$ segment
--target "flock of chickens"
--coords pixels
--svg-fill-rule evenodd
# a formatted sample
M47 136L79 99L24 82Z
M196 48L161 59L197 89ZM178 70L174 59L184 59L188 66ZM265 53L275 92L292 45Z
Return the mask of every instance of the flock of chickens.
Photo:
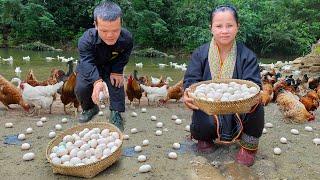
M273 69L268 71L265 70L261 71L262 83L262 90L261 95L262 99L262 103L265 107L269 102L275 101L283 112L285 117L292 122L298 123L302 123L314 120L315 118L314 114L311 112L316 110L319 106L320 98L320 84L319 86L320 77L313 77L309 78L307 74L305 74L301 77L293 78L293 74L285 77L280 77L282 76L280 72Z
M31 108L33 113L37 111L39 116L41 109L49 109L50 114L53 102L57 99L57 94L60 94L61 101L64 105L64 112L67 114L66 106L72 103L78 112L80 105L75 95L74 90L76 83L76 74L73 70L73 64L71 60L67 63L70 68L66 74L63 70L53 69L48 79L44 81L38 81L31 69L23 81L17 78L13 78L10 82L0 75L0 101L10 110L10 104L19 104L24 110L29 111ZM285 117L289 118L292 122L301 123L316 119L312 112L316 110L319 106L320 98L320 77L310 77L306 74L301 77L293 78L293 74L282 78L281 72L273 68L268 70L261 70L262 88L261 95L262 99L262 103L265 107L271 102L276 102L283 112ZM127 77L125 77L126 81L125 86L125 91L131 105L135 99L139 101L145 96L148 100L148 105L152 102L163 105L172 99L177 101L181 99L183 95L183 79L174 85L169 87L170 77L164 78L157 78L146 76L146 75L138 77L138 71L134 69L134 72ZM18 86L13 85L14 81Z

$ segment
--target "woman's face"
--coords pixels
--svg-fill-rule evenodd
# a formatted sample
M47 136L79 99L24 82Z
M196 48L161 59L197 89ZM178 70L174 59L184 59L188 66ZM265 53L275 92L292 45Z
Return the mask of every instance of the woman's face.
M227 10L228 11L221 11L214 13L214 15L212 19L212 24L211 31L214 37L217 44L225 46L226 45L231 45L233 42L237 34L238 30L238 25L234 16L232 12Z

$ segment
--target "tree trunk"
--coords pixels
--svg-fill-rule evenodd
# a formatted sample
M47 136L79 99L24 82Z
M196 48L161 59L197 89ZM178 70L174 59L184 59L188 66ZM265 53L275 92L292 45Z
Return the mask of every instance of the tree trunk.
M2 29L2 43L1 47L3 48L7 48L9 47L8 42L9 35L11 31L11 26L9 25L4 25Z

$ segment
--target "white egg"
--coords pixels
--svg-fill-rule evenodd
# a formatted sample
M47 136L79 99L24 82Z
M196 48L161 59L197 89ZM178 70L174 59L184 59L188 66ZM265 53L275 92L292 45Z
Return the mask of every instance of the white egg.
M87 143L83 144L80 148L80 150L84 151L84 152L90 149L91 146L88 144Z
M50 159L54 159L52 158L57 157L57 154L56 153L52 153L49 155Z
M172 115L171 118L172 120L176 120L178 118L177 115Z
M60 158L62 163L67 162L65 161L70 161L70 155L64 155Z
M113 142L109 142L107 145L107 147L111 149L114 145L115 147L115 143Z
M109 136L110 130L106 128L107 129L102 130L101 134L104 138L105 137Z
M139 155L138 157L138 161L141 162L145 162L147 158L146 157L145 155Z
M185 131L191 132L190 131L190 125L186 125L185 127Z
M104 112L103 114L103 111L99 111L98 114L99 116L103 116Z
M162 135L162 131L160 130L158 130L154 133L158 136L161 136Z
M172 147L174 148L172 149L180 149L180 144L178 143L174 143Z
M140 146L135 146L134 149L135 152L141 152L142 151L142 147Z
M99 159L103 156L103 149L96 149L95 152L95 156L98 160Z
M225 102L225 101L229 101L229 98L224 96L222 97L221 97L220 101Z
M77 157L74 157L70 159L70 163L74 165L81 163L81 159Z
M98 142L96 139L91 139L93 140L88 141L89 146L93 148L95 148L98 144ZM103 137L102 139L98 139L101 140L103 142L105 142L105 140ZM103 144L101 143L99 143L99 144Z
M154 121L158 120L157 119L156 116L151 116L151 120Z
M47 121L47 118L46 117L42 117L40 120L40 121L45 122Z
M5 123L5 128L12 128L13 127L13 123L8 122L10 123Z
M97 156L92 155L94 156L91 156L90 160L94 163L95 162L97 162L99 160L95 157Z
M299 134L299 131L296 129L291 129L291 131L290 131L292 134L297 135Z
M116 145L114 146L120 147L122 143L123 142L119 139L116 139L114 143Z
M179 125L182 124L182 120L180 119L176 119L175 122L175 124Z
M320 143L320 138L314 138L313 141L314 144L319 145Z
M63 146L60 146L57 151L57 155L60 157L64 155L68 154L68 150L67 149L62 147Z
M67 135L63 137L63 142L67 143L68 142L72 142L73 141L73 137L71 135Z
M19 140L25 140L25 134L19 134L18 137Z
M130 137L128 137L130 136L125 134L123 137L124 140L129 140Z
M97 134L92 134L90 137L91 141L93 139L97 139L95 140L99 139L99 135Z
M156 127L161 128L163 127L163 123L162 122L158 122L156 125Z
M305 131L312 132L313 130L313 128L309 126L306 126L305 129Z
M267 129L265 128L263 128L263 134L266 134L267 133Z
M111 149L111 153L113 153L119 148L117 146L113 146Z
M58 149L58 146L54 146L51 151L52 153L56 153Z
M21 146L22 151L23 150L27 150L30 149L31 145L28 143L23 143Z
M287 139L283 137L281 137L280 140L281 143L286 144L287 143Z
M52 158L52 163L56 165L62 164L61 163L61 159L57 157L53 157L55 158Z
M103 156L104 156L108 157L112 154L110 149L108 148L107 148L103 150Z
M66 118L62 118L61 122L63 123L67 123L68 121L68 119Z
M33 160L35 156L36 155L32 152L30 152L23 155L23 160L26 161Z
M147 109L146 108L142 108L141 111L142 113L146 113L147 111Z
M75 141L74 146L75 144L75 146L80 148L84 143L82 140L79 140Z
M119 139L120 137L119 133L117 132L111 132L111 137L112 135L115 139Z
M137 117L137 113L136 112L132 112L131 115L133 117Z
M107 107L103 104L101 105L100 106L101 109L105 109Z
M266 122L265 127L270 128L274 127L273 126L273 124L271 123L267 123Z
M150 171L151 171L151 166L148 164L140 166L139 171L141 173L146 173Z
M80 149L78 148L73 148L70 152L70 157L72 158L77 156L77 154Z
M170 152L168 155L169 158L172 159L177 159L177 154L174 152Z
M42 127L43 126L43 122L41 121L37 121L36 125L38 126L36 127Z
M149 140L145 139L144 141L143 139L142 145L144 146L148 146L149 144Z
M26 129L26 134L30 134L33 133L33 129L30 127Z
M274 149L274 154L279 155L280 155L282 151L281 150L281 149L277 147L275 148Z
M85 151L81 150L77 152L77 156L75 156L82 160L83 159L86 157Z
M51 138L51 139L55 137L56 135L56 133L54 132L50 132L49 134L49 138Z
M132 128L131 131L132 134L134 134L138 132L137 128Z
M56 124L55 127L56 130L61 130L62 128L63 127L59 124Z

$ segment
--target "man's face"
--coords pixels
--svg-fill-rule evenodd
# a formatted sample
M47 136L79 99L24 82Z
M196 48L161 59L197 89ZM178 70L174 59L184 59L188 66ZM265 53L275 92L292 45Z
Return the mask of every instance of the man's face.
M96 28L101 39L108 45L114 45L117 41L120 35L121 29L121 21L120 17L113 21L105 21L98 17L96 22L95 23L95 28Z

